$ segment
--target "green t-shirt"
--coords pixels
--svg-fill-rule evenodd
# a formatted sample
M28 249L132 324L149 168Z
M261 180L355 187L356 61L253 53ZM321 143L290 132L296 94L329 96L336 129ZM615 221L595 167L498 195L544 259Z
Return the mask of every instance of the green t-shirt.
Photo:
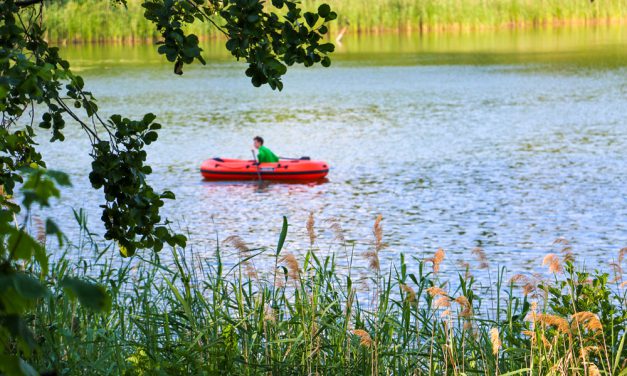
M257 158L259 163L275 163L279 161L279 159L271 150L266 147L262 145L258 150L258 154Z

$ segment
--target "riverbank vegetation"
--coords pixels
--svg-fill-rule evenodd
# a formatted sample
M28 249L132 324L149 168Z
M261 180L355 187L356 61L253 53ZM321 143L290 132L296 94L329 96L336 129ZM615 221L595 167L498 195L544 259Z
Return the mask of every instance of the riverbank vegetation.
M236 235L219 241L214 252L199 254L190 246L123 261L113 256L112 247L100 248L86 227L83 215L77 214L85 241L53 259L49 272L44 274L34 261L27 264L25 269L47 283L49 292L36 300L25 314L37 348L28 359L36 370L65 374L134 375L227 374L249 375L266 374L372 375L377 374L454 375L627 375L627 296L621 267L627 251L623 249L613 257L613 271L578 271L571 247L565 239L557 239L554 251L538 262L544 274L511 274L491 262L484 249L472 249L474 259L458 265L441 248L426 258L402 255L389 264L381 216L376 219L369 247L347 241L339 223L325 224L336 235L337 251L325 255L316 243L320 228L312 215L307 223L310 249L289 251L283 248L289 231L285 221L277 247L254 249ZM81 304L54 284L68 277L91 281L109 294L111 303L100 312ZM482 285L474 275L491 276L489 286ZM37 237L47 245L44 231ZM19 353L19 347L8 346Z
M590 1L584 0L564 0L560 1L504 0L491 1L479 0L446 1L434 0L419 1L415 0L329 0L329 5L339 14L339 23L328 26L335 37L342 30L354 33L368 33L388 31L431 32L446 30L453 31L467 31L497 28L528 27L569 24L579 25L623 22L627 16L627 0ZM157 37L155 29L143 15L144 11L139 0L128 0L128 10L120 6L113 6L109 1L87 0L47 1L44 13L48 40L71 42L100 41L138 42L151 40ZM189 31L199 36L210 37L218 36L220 32L210 24L197 22L189 27ZM320 2L311 0L303 0L303 9L316 10Z

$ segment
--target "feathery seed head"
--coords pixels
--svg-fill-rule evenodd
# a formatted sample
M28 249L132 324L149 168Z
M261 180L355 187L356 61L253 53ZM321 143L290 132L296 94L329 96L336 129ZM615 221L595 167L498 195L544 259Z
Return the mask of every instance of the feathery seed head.
M549 271L553 273L560 273L562 270L562 266L558 256L552 253L550 253L545 256L542 263L544 265L548 265L549 267Z
M334 235L334 239L342 243L345 243L346 241L344 234L344 232L339 222L335 219L331 219L326 221L330 224L330 228Z
M226 244L230 245L237 249L240 253L245 253L249 251L249 248L245 242L240 237L236 235L232 235L224 239L223 243Z
M410 302L415 302L416 300L416 294L413 288L405 284L401 284L400 286L401 290L405 292L406 294L406 300Z
M588 367L588 376L601 376L601 374L598 368L595 364L590 364Z
M307 230L310 241L310 245L313 246L314 242L315 244L316 236L314 226L315 225L314 212L310 212L306 225Z
M553 326L557 328L559 332L564 333L568 333L570 328L569 324L567 320L558 316L549 314L536 314L532 312L526 316L526 320L531 321L535 323L541 323L545 325Z
M298 262L296 258L293 254L289 253L283 257L278 261L285 263L286 266L288 270L288 274L290 278L294 280L298 280L300 277L300 268Z
M367 251L365 254L366 259L369 261L369 267L373 270L379 271L380 269L380 262L378 254L378 252L374 250L372 251Z
M492 344L492 351L494 355L498 354L499 350L501 347L501 341L499 337L499 332L497 328L491 328L489 332L491 344Z
M487 257L485 251L480 247L476 247L472 250L472 254L475 255L480 263L479 268L481 269L485 269L489 267L489 265Z
M372 344L372 339L368 332L364 330L360 329L357 329L352 331L352 333L360 338L360 345L364 346L365 347L370 347Z
M457 296L459 297L455 298L455 302L460 305L462 309L460 313L460 317L468 318L472 316L472 307L468 299L464 296Z
M577 328L580 324L581 325L588 330L596 332L601 331L603 328L601 323L597 315L591 312L584 311L582 312L578 312L572 315L572 324L573 328Z
M429 295L433 297L440 295L444 296L447 295L447 292L441 288L436 286L433 286L426 289L426 290Z
M446 308L450 307L451 303L450 305L451 299L447 296L440 296L433 301L433 306L436 308Z

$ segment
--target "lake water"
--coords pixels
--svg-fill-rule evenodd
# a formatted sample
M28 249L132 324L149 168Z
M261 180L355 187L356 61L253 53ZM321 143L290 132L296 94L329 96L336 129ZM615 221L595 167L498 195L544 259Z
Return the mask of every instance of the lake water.
M304 224L310 212L315 214L319 246L326 252L338 249L329 221L341 223L346 238L356 241L355 254L364 253L372 239L372 225L377 214L383 215L384 239L390 246L380 254L384 260L397 260L399 252L424 257L443 247L453 269L455 260L472 261L471 248L483 246L493 266L505 265L515 270L537 270L556 237L569 238L578 259L595 268L610 261L627 242L627 27L603 28L488 33L464 35L346 37L335 55L332 68L293 68L287 75L283 92L253 87L243 73L246 64L232 62L218 41L207 46L208 65L188 67L183 77L177 77L151 46L98 46L64 47L61 52L72 61L98 99L102 113L139 117L153 111L164 126L158 142L148 150L154 186L175 191L178 200L167 203L165 214L187 233L195 252L209 255L214 251L216 236L239 235L252 246L274 246L285 214L291 223L286 250L301 254L309 242ZM271 184L261 188L251 183L212 183L202 181L198 167L203 160L213 156L250 158L251 138L261 134L269 147L281 156L298 157L305 155L327 161L332 167L326 183L313 185ZM78 236L71 208L86 208L93 231L101 231L99 220L102 194L91 190L87 177L90 166L86 137L74 127L67 127L67 141L52 148L44 141L41 146L50 167L70 172L74 186L63 192L62 207L46 214L56 217L71 238Z

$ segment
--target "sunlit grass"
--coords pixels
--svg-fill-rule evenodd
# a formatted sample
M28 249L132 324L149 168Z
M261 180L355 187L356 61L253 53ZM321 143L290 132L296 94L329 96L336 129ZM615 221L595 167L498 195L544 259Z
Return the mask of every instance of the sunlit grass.
M433 0L420 1L415 0L327 0L333 9L339 13L339 20L329 25L334 34L345 27L352 32L393 31L434 31L444 29L466 31L485 28L521 26L539 26L544 24L606 22L623 20L627 14L627 0L588 1L584 0ZM48 39L58 41L137 41L150 40L158 36L153 25L143 17L143 9L139 0L128 0L128 10L121 6L113 6L110 1L88 0L47 1L44 13ZM208 23L197 23L189 27L190 31L200 36L217 36L217 30ZM303 0L304 9L315 9L323 1Z

